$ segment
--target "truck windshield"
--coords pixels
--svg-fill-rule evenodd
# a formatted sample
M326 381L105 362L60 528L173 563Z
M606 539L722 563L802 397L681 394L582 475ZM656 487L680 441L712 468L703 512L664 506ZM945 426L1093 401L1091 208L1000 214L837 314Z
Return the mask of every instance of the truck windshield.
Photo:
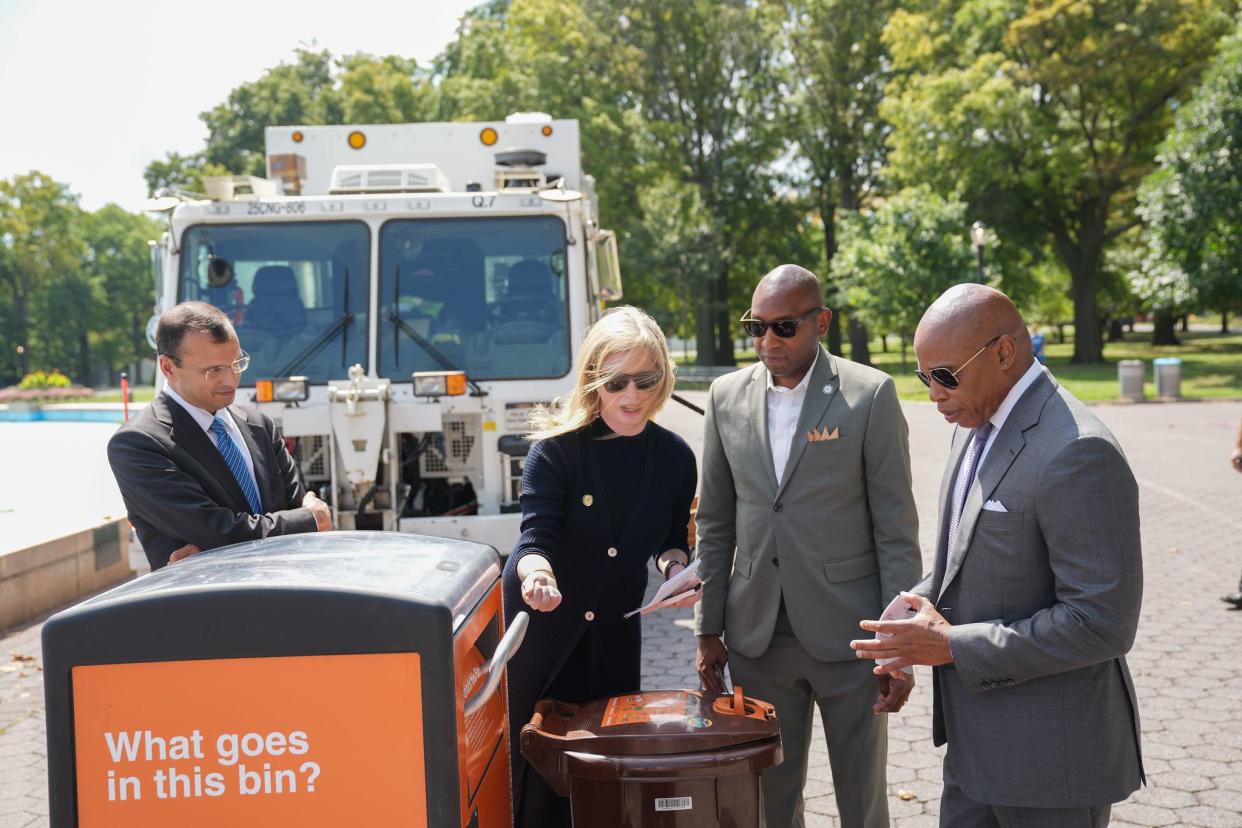
M507 218L398 220L387 222L380 231L380 260L378 374L398 380L408 378L412 372L445 368L437 358L408 334L412 329L457 368L476 380L563 377L569 370L566 240L563 221L551 215Z
M187 229L182 242L179 300L201 300L221 308L234 323L241 345L251 356L251 366L242 377L242 385L253 385L256 380L301 374L318 383L345 378L350 365L367 362L369 247L369 230L362 222L305 222L296 224L198 225Z

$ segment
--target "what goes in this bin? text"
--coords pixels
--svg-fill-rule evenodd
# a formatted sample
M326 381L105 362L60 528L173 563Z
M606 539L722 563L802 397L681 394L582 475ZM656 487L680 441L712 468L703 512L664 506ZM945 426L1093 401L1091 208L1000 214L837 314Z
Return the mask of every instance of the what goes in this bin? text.
M148 730L105 732L104 737L114 767L107 770L108 802L138 800L151 796L160 799L186 799L200 797L220 797L232 792L242 796L282 795L314 792L321 766L313 760L301 760L310 752L310 739L305 731L257 733L222 733L208 740L197 728L188 734L160 735ZM146 769L146 776L129 774L140 765ZM225 771L208 765L209 759Z

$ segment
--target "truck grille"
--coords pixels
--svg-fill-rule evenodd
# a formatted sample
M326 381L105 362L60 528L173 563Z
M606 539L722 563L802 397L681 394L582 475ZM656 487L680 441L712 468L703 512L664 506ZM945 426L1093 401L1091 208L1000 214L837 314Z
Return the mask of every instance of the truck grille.
M478 442L482 418L478 415L460 415L444 418L442 432L434 434L421 456L420 473L425 477L453 477L481 473Z

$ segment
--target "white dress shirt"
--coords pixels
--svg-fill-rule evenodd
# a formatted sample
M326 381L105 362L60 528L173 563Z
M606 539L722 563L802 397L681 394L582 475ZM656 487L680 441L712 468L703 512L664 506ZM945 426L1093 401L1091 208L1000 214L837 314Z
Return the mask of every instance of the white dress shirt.
M189 404L173 389L171 385L166 383L162 392L171 400L188 412L195 421L204 431L213 444L218 448L216 435L210 431L212 423L216 416L202 408ZM228 410L224 408L217 411L225 425L226 431L241 454L254 481L258 483L254 470L253 460L248 447L237 425Z
M977 465L977 472L982 469L983 464L992 446L1012 411L1021 397L1046 369L1036 360L1010 390L998 408L989 419L993 427L984 446L981 456ZM962 477L966 472L967 463L963 462L959 467L955 482L954 492L962 482Z
M784 473L811 375L818 359L818 347L813 362L800 382L792 388L775 385L771 373L766 371L766 394L769 441L773 459L776 478L779 485Z

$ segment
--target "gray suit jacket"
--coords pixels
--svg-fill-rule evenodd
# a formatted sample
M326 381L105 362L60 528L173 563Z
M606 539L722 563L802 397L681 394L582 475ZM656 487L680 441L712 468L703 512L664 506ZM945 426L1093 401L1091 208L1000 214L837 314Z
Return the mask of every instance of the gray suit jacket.
M698 634L724 634L728 646L748 657L759 657L769 646L782 596L794 631L805 650L821 661L855 660L848 641L858 636L858 621L877 617L888 601L917 578L920 568L916 511L912 495L907 428L891 378L881 372L829 355L822 348L811 377L782 481L776 481L767 425L766 370L761 363L719 378L712 385L707 405L699 505L696 518L703 597L695 612ZM826 429L839 435L833 440L809 441L808 432Z
M935 670L934 743L949 743L948 761L965 793L973 800L995 805L1055 808L1098 806L1124 800L1142 781L1137 700L1124 655L1133 644L1141 607L1142 572L1137 485L1121 449L1108 429L1045 372L1027 389L1000 430L967 495L955 547L950 550L940 596L931 596L930 576L914 589L932 599L952 625L950 637L955 663ZM940 548L946 544L951 492L972 431L957 428L941 488ZM999 501L1008 511L982 510L987 500Z

